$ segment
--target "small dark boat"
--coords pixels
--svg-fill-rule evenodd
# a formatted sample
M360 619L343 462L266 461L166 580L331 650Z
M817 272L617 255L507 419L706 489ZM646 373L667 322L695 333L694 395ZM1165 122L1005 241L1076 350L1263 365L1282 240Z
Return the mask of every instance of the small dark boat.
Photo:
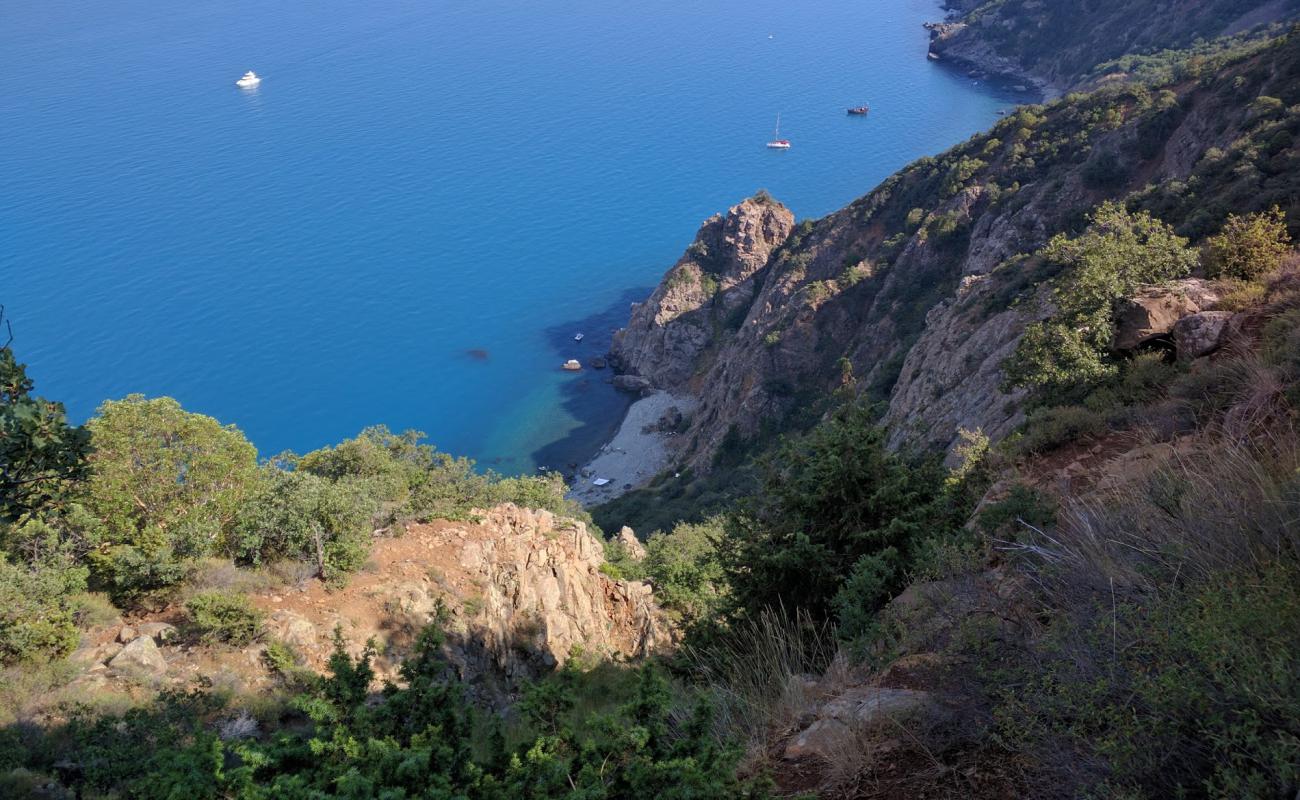
M848 108L846 112L850 115L865 115L869 113L869 107L865 105L861 106Z

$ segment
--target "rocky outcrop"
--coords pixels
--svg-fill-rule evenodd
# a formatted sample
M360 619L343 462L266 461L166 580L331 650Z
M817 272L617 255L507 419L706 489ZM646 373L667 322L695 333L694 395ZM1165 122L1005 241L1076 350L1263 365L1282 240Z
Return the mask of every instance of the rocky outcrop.
M937 713L937 705L932 695L924 691L867 686L856 686L845 690L823 704L814 714L814 721L788 741L784 749L784 758L791 761L812 758L831 761L856 744L856 736L887 724L903 722L920 715Z
M1116 312L1113 346L1116 351L1128 351L1137 349L1158 339L1168 338L1179 320L1209 307L1218 301L1218 295L1207 282L1199 279L1186 279L1165 285L1144 288L1125 301Z
M634 305L628 326L615 335L612 351L622 371L648 381L637 385L636 392L651 386L662 389L682 389L693 374L695 359L711 340L715 325L748 308L754 293L754 276L767 264L772 252L787 239L793 227L793 214L785 207L766 198L751 198L704 222L691 245L646 302Z
M634 532L633 529L627 526L623 526L616 535L614 540L623 550L627 557L635 561L643 560L647 554L646 549Z
M434 550L454 549L461 571L481 592L474 611L463 616L463 632L456 637L461 668L471 673L490 664L510 678L532 678L564 662L576 651L625 657L642 656L665 641L667 630L652 599L650 587L642 582L612 580L599 570L604 561L603 546L581 523L557 517L547 511L531 511L506 504L487 513L480 526L494 532L492 536L468 537L453 529L434 539Z
M400 667L421 629L436 620L446 632L446 654L479 701L500 706L522 679L535 679L580 652L591 657L635 658L669 642L674 634L644 582L614 580L603 573L603 544L582 523L547 512L506 505L476 512L476 521L412 524L401 537L375 539L369 566L338 589L313 580L249 596L265 614L262 640L240 650L179 640L176 628L163 619L184 619L178 608L106 630L71 656L98 688L113 689L115 677L125 692L142 680L183 686L197 680L247 691L265 687L279 679L267 668L266 649L271 641L286 644L301 666L317 673L326 670L336 629L354 656L372 641L378 651L373 662L377 680L400 681Z

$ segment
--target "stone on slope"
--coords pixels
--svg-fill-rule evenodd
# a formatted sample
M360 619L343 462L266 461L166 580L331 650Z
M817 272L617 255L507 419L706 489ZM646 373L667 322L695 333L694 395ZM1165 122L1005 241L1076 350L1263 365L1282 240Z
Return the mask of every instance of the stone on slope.
M1193 360L1214 351L1222 344L1232 313L1227 311L1205 311L1186 316L1177 321L1172 329L1177 355L1180 360Z
M151 637L137 636L107 663L109 667L119 673L138 678L157 677L167 673L167 663Z

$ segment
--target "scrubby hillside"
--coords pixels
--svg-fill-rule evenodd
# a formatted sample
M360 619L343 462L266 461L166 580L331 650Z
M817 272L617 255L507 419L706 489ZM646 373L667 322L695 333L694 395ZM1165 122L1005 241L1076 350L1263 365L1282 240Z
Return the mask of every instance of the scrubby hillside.
M657 364L648 378L667 388L692 390L701 401L680 443L689 481L779 431L810 424L834 397L848 394L885 405L891 445L951 449L961 428L979 429L998 440L1024 422L1023 394L1003 391L1002 363L1030 324L1052 312L1046 286L1060 266L1035 254L1055 235L1080 230L1095 207L1109 199L1121 199L1132 209L1149 211L1195 243L1216 232L1229 212L1248 213L1278 205L1292 222L1300 218L1296 195L1300 41L1289 36L1222 55L1198 77L1158 85L1124 84L1038 106L1023 107L984 133L936 158L921 159L846 208L818 221L803 221L748 279L755 287L747 305L733 292L712 305L709 272L693 268L690 253L615 342L615 353L632 371L642 364ZM680 319L662 304L684 292L698 298L704 309ZM756 225L765 206L748 202L731 210L732 226ZM634 495L614 505L627 510L639 502ZM689 350L668 345L680 339L693 342Z
M962 0L948 3L955 15L951 21L931 25L933 57L984 77L997 77L1036 85L1052 96L1083 86L1118 77L1135 70L1145 72L1171 68L1186 55L1172 52L1193 48L1204 54L1213 53L1224 46L1211 40L1256 32L1262 27L1296 18L1300 7L1294 0L1199 0L1176 3L1062 0L1041 3L1036 0Z

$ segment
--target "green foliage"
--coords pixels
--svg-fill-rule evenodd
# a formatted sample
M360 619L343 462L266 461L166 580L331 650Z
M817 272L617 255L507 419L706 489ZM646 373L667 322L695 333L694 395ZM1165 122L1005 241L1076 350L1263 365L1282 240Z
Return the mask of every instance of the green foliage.
M1257 574L1229 574L1196 589L1168 592L1164 597L1126 599L1088 621L1058 620L1050 634L1045 663L1002 676L1017 688L1001 694L998 712L1002 735L1016 746L1034 752L1065 742L1078 760L1099 759L1106 767L1097 777L1083 779L1095 796L1261 798L1286 796L1300 781L1300 679L1293 666L1300 653L1300 580L1293 566L1270 565Z
M430 798L474 800L542 799L585 800L656 797L678 800L734 800L769 797L761 782L744 781L735 776L740 751L713 738L710 707L702 702L689 709L676 707L663 674L651 664L635 671L627 702L611 711L592 714L580 726L573 723L575 674L548 680L526 693L522 708L540 730L516 748L507 749L498 722L484 752L474 753L475 714L442 651L442 634L432 625L419 635L413 655L400 667L404 686L386 685L379 698L371 695L373 649L352 659L337 636L328 674L315 680L291 704L310 720L284 728L273 737L221 739L219 722L232 714L219 695L164 693L154 707L94 719L81 715L42 740L28 740L1 769L53 774L55 763L76 763L79 769L61 773L66 786L84 796L123 796L144 800L180 797L268 800L272 798Z
M78 645L79 638L74 611L73 595L85 589L86 569L59 563L32 565L8 563L0 553L0 664L54 659L66 655Z
M729 603L731 614L742 616L770 607L807 610L819 619L838 611L847 639L870 634L862 626L891 595L901 589L924 540L948 534L960 525L966 509L945 486L943 471L935 461L915 462L887 450L883 431L875 426L872 409L849 405L805 436L789 441L763 462L762 486L749 511L733 518L723 542L722 556L732 593Z
M1024 425L1016 437L1007 440L1007 445L1013 453L1021 455L1034 455L1044 453L1066 444L1087 437L1100 435L1107 430L1106 422L1098 413L1081 406L1057 406L1036 409L1030 412Z
M0 348L0 525L16 522L31 514L39 512L62 498L68 485L84 478L90 445L89 433L82 428L68 425L62 404L31 396L32 382L27 376L25 365L17 362L8 343ZM0 322L4 310L0 307Z
M186 412L170 397L150 400L133 394L122 401L106 401L88 424L95 450L91 459L92 473L83 490L83 503L103 523L107 546L124 548L122 556L159 562L210 555L257 477L256 451L235 427L222 425L210 417ZM128 574L141 570L115 570L111 583L122 589L130 589ZM157 579L167 570L145 569Z
M265 477L263 486L240 509L226 546L227 553L241 563L256 565L283 558L292 558L313 563L319 576L328 580L352 572L363 564L369 552L372 519L379 501L371 495L376 483L362 479L330 480L305 471L289 472L271 469Z
M186 601L185 608L195 632L207 643L221 642L237 647L244 647L261 635L263 614L251 604L246 596L218 591L198 593Z
M1287 230L1285 215L1276 206L1267 212L1239 216L1230 214L1219 234L1208 239L1206 245L1206 267L1210 276L1246 280L1253 279L1277 269L1283 258L1290 250L1290 237Z
M1038 255L1061 270L1052 295L1059 312L1053 319L1030 326L1015 351L1004 363L1005 388L1031 388L1040 402L1076 399L1117 373L1110 352L1113 334L1112 320L1115 303L1144 285L1160 283L1188 275L1197 262L1196 252L1188 248L1186 240L1175 235L1170 228L1143 211L1133 215L1117 203L1105 202L1095 211L1085 232L1073 238L1057 234Z
M686 626L714 617L722 606L726 590L725 574L718 548L725 531L725 519L716 516L699 523L678 523L670 533L653 533L646 543L647 555L639 567L652 583L657 602Z

